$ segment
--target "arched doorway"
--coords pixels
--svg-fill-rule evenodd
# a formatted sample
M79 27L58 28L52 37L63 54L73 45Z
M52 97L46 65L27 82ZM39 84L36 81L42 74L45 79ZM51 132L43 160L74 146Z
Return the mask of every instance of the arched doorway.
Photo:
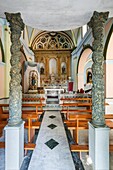
M92 68L92 50L89 48L88 48L84 50L81 55L79 60L78 67L78 75L77 73L78 81L78 89L84 88L83 89L87 86L88 83L87 82L87 70Z
M104 66L105 70L105 101L106 103L110 103L109 105L105 107L105 113L113 113L113 75L112 77L113 69L113 55L112 51L113 45L113 25L112 25L107 37L105 47L105 54L104 52L105 60L105 68Z

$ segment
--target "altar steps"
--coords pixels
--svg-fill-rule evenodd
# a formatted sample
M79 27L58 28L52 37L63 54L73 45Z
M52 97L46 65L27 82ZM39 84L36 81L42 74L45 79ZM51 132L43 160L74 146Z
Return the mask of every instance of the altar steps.
M60 104L46 104L46 106L42 109L46 111L47 110L57 110L61 111L62 108L58 105Z
M59 99L57 98L47 98L46 103L47 104L59 104Z

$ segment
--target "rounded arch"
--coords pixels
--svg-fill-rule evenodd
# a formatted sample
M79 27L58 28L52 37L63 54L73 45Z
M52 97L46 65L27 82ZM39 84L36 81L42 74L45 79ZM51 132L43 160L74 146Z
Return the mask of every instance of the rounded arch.
M84 84L88 83L87 82L87 72L88 68L91 68L92 66L92 49L90 48L85 48L82 52L78 62L78 71L77 69L78 77L78 89L83 88L84 90Z
M46 50L50 49L50 50L54 49L52 50L57 49L72 49L74 46L74 44L70 36L64 32L48 32L45 31L41 32L42 33L36 35L36 36L32 42L31 47L34 50Z
M82 50L81 49L80 55L78 60L77 69L77 74L78 72L78 68L80 59L85 50L90 49L93 53L93 49L91 45L87 44L87 46L86 44Z
M108 98L113 98L113 76L111 76L111 74L113 71L113 55L112 51L113 45L113 24L112 24L107 37L106 40L104 51L105 65L105 97Z
M112 43L109 41L112 41L113 28L113 24L112 24L107 37L106 40L104 48L104 57L105 61L107 59L109 59L109 54L108 56L109 50L109 45Z

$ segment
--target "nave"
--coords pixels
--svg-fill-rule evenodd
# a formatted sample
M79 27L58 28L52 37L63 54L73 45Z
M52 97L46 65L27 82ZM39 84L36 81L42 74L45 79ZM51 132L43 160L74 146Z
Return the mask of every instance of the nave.
M46 168L48 165L48 170L52 170L49 168L55 165L56 165L57 169L59 165L59 169L62 168L62 163L65 165L64 168L68 167L68 163L72 166L78 167L82 170L83 168L91 170L92 166L89 164L88 166L87 163L88 153L86 152L78 154L79 153L74 153L73 152L71 157L71 153L70 150L69 145L76 144L75 139L73 139L70 132L69 133L69 129L74 129L74 127L70 126L68 122L71 119L75 119L75 116L86 116L86 114L80 112L79 114L75 113L77 112L77 108L78 106L75 106L74 109L75 114L70 112L73 110L69 110L69 108L68 107L68 112L70 111L69 116L68 114L68 119L67 121L66 118L67 117L66 110L62 109L61 114L62 112L63 120L62 119L59 109L57 112L57 107L52 107L51 109L53 110L49 110L50 108L47 109L47 106L45 107L47 111L43 112L43 113L38 121L42 121L38 136L36 142L36 148L33 152L32 158L31 155L32 151L28 151L24 158L23 165L20 170L28 170L28 164L30 169L31 170L33 166L33 170L38 166L39 167ZM62 104L70 105L68 106L78 104L78 100L79 100L79 104L81 104L81 100L85 99L86 100L90 99L91 101L91 98L85 97L87 98L80 98L81 95L74 96L74 98L73 99L71 95L66 98L67 96L66 94L65 98L60 98L65 101L68 100L68 103L67 102ZM82 129L84 130L79 130L79 132L78 137L79 135L78 141L77 139L79 145L84 145L88 144L88 129ZM0 149L1 154L0 167L2 169L1 170L5 169L1 167L2 166L3 167L4 161L4 155L3 157L4 152L3 149ZM113 163L112 160L112 152L110 152L110 169L112 170ZM25 143L28 143L28 137L26 137L28 134L27 129L25 129ZM23 102L23 106L25 106L25 103L30 105L31 102L33 104L32 105L36 103L38 105L36 101ZM113 139L112 130L111 128L110 133L110 144L112 144ZM69 125L68 129L63 125L63 121L67 123L67 125ZM85 110L79 106L79 111L80 111L84 112ZM69 157L68 161L63 156L64 154L67 158L67 154ZM29 112L27 111L29 110L24 110L23 115L25 119L25 111ZM88 103L83 101L83 105L87 105ZM0 140L0 141L3 140L4 142L3 136ZM31 157L31 161L29 165L29 161ZM6 111L4 114L6 118ZM89 117L91 117L91 115L89 112ZM27 101L27 98L23 98L24 100L26 99ZM70 99L72 103L69 103ZM75 103L75 100L77 100L77 103ZM84 123L84 126L86 126L86 123ZM67 136L68 138L69 141L67 141ZM66 163L63 163L63 159L64 161ZM35 128L37 129L36 126L35 124ZM3 117L1 113L0 115ZM25 123L25 127L27 127L26 125ZM35 137L36 139L36 135L35 133ZM48 142L50 139L50 143ZM49 162L49 164L45 164ZM73 161L72 158L73 155ZM31 99L33 98L28 98ZM54 105L56 104L51 104ZM55 108L54 110L52 109ZM75 110L76 107L76 112ZM57 144L56 146L54 145ZM61 160L61 165L60 163ZM66 165L67 162L67 167Z

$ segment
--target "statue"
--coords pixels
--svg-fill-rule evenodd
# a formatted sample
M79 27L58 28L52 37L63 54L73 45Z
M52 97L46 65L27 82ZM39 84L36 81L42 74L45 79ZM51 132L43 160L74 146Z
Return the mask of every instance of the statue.
M87 83L92 83L92 73L90 72L88 72L87 77Z
M36 76L33 72L32 75L31 80L32 88L35 89L36 87Z
M44 74L44 67L41 67L40 72L40 74Z
M66 69L64 65L62 68L62 74L65 74L66 73Z

